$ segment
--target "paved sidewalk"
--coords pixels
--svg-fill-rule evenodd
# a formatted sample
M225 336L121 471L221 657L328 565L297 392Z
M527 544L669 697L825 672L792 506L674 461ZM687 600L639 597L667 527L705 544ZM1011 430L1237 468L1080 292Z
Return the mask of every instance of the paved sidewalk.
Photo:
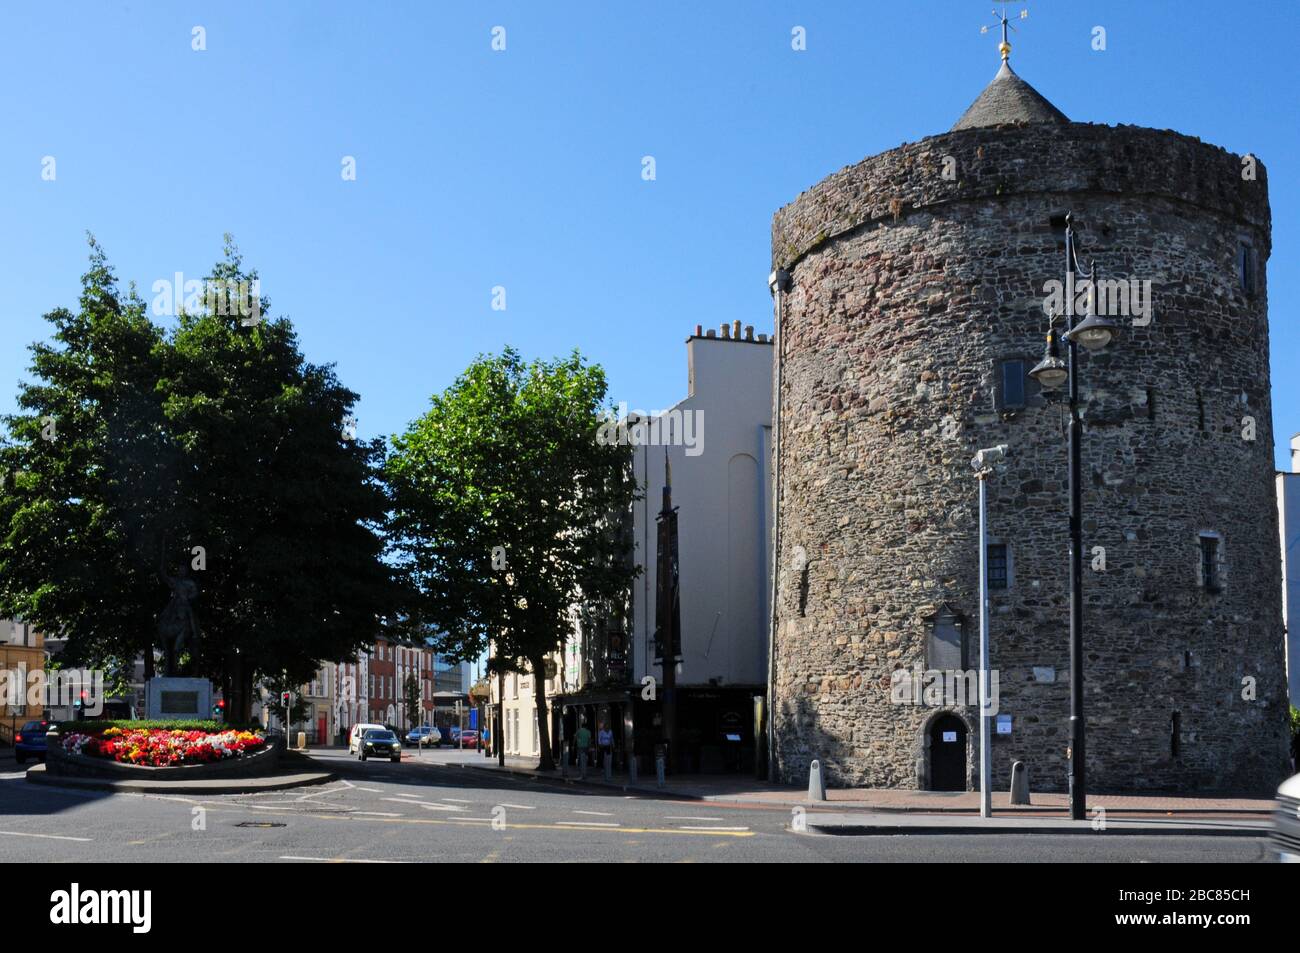
M808 802L805 789L767 783L735 775L673 775L659 788L654 775L639 777L637 784L631 784L625 775L615 775L611 782L604 781L601 770L588 770L586 781L579 781L576 768L570 767L565 778L558 772L538 772L535 758L507 758L505 769L479 753L466 753L446 762L478 770L501 771L542 780L656 796L708 801L740 802L778 806L800 806L891 814L979 815L979 792L934 792L876 789L828 789L826 802ZM1247 797L1095 794L1088 797L1088 811L1103 807L1110 816L1201 818L1259 817L1268 815L1275 808L1273 799ZM1030 806L1010 806L1007 792L993 792L992 803L996 813L1013 817L1068 817L1068 795L1064 793L1031 793Z
M1114 816L1109 811L1093 820L1074 821L1067 818L1015 815L982 818L977 815L887 814L864 812L842 813L811 811L798 820L795 829L805 833L868 836L936 834L1070 834L1089 835L1110 834L1160 836L1179 835L1206 836L1267 837L1271 831L1267 817L1238 817L1213 819L1195 816L1127 818Z

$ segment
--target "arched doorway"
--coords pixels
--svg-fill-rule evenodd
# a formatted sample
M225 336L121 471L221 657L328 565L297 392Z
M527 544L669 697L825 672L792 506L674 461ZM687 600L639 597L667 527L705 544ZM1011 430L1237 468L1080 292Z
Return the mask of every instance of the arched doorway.
M967 726L961 718L951 713L944 713L933 719L930 725L928 742L929 756L929 789L935 791L966 791L967 739Z

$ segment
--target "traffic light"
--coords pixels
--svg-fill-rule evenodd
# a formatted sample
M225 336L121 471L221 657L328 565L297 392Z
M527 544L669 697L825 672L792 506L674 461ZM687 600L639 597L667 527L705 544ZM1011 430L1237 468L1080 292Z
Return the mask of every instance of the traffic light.
M218 699L213 706L212 714L214 718L220 718L224 715L225 703L224 699Z
M290 708L292 700L292 693L289 691L284 691L281 696L282 706L287 709Z
M83 720L85 713L86 705L88 694L84 689L80 691L79 698L76 704L76 712L77 720Z

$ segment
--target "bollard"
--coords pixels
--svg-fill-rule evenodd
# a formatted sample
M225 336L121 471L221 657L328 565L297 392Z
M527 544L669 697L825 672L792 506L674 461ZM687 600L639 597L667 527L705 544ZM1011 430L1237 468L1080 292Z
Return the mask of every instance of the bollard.
M826 801L824 777L821 763L818 759L811 762L809 779L808 796L808 801Z
M1012 767L1012 774L1009 804L1014 805L1030 805L1028 773L1027 765L1022 761L1015 761Z
M297 749L301 750L305 750L307 746L307 737L306 732L300 730L297 734Z
M627 759L627 765L628 779L630 784L635 785L638 780L638 756L633 752L628 754Z
M662 749L658 749L656 753L656 763L657 785L662 788L665 783L665 774L666 768L665 761L665 757Z
M560 752L560 761L561 777L567 779L568 775L568 744L562 742Z
M613 771L613 753L607 750L604 755L604 780L608 782L612 781Z
M579 763L579 776L580 780L585 780L586 776L587 762L587 750L584 748L579 751L578 759Z

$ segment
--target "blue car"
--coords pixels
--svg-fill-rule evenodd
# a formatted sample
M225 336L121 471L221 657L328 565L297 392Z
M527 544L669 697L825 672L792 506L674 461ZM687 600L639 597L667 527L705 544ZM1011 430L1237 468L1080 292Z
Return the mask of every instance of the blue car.
M46 760L47 744L46 733L57 726L45 721L29 721L15 734L15 761L19 764L25 764L30 757L42 762Z

